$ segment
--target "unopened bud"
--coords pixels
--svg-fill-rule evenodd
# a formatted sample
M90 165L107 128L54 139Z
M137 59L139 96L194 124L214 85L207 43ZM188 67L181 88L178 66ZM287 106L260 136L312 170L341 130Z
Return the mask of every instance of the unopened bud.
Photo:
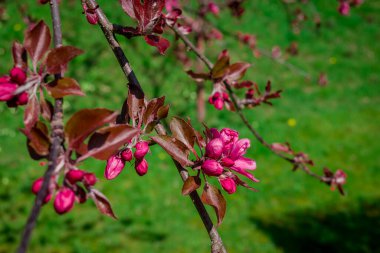
M16 90L17 89L17 85L13 83L2 83L4 84L0 84L0 101L7 101L13 98L14 95L13 94Z
M145 175L147 173L148 169L148 164L146 160L144 159L140 160L137 160L135 164L135 169L138 175L141 176Z
M132 160L133 158L133 154L131 149L128 148L126 149L123 151L122 151L121 155L122 159L123 159L128 162Z
M17 96L16 104L19 105L24 105L28 103L28 99L29 97L27 92L24 92L22 93Z
M227 193L232 194L236 191L236 185L235 181L231 178L227 178L229 177L225 178L219 179L219 181L222 187Z
M104 175L106 179L110 180L115 178L120 174L123 169L125 165L125 161L121 158L115 155L113 155L108 159Z
M75 193L70 188L64 187L60 189L57 194L54 201L54 207L55 211L59 214L63 214L66 213L71 210L74 204L75 198Z
M86 172L85 172L81 170L77 170L71 169L73 170L69 170L66 174L66 178L71 184L75 184L77 182L82 181L83 178Z
M85 173L83 179L84 184L87 186L92 186L96 184L97 180L97 179L94 173Z
M223 168L217 161L213 160L205 160L201 166L202 169L205 174L211 176L218 176L222 174L223 172Z
M206 156L213 159L220 159L218 158L222 155L223 149L223 142L220 138L216 138L212 140L206 145Z
M23 85L25 82L27 77L25 71L24 72L21 68L15 67L10 71L10 76L12 80L20 85Z
M136 150L134 154L134 157L138 160L139 160L143 159L148 152L149 151L149 147L148 142L144 141L137 142L135 146Z

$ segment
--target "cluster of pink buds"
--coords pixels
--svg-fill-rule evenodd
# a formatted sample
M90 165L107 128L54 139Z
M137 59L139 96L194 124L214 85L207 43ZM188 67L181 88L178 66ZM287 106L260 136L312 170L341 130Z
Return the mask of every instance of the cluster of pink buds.
M230 194L235 193L237 184L245 187L250 188L246 183L240 180L238 176L233 173L236 172L246 177L255 182L259 182L256 178L246 170L256 170L256 162L248 158L244 157L248 148L250 147L250 141L247 139L239 139L238 132L225 127L220 132L216 129L210 129L208 138L208 142L206 146L205 159L200 167L205 175L217 177L223 189Z
M25 105L28 101L28 93L26 92L22 92L22 93L18 95L14 95L14 94L18 87L24 85L26 81L27 77L26 72L22 69L18 67L13 67L15 68L12 68L9 74L4 76L0 77L0 101L6 101L9 108L10 107L16 107L20 105Z
M217 110L222 110L225 103L229 103L231 102L228 94L225 92L215 91L209 98L209 103L213 105Z
M81 170L77 170L71 169L66 173L64 182L62 187L58 187L57 183L55 181L55 177L51 178L48 188L48 193L44 199L44 203L49 202L53 195L55 191L54 207L55 211L59 214L63 214L69 212L73 208L75 201L82 203L86 202L87 198L87 193L80 184L81 183L90 192L91 187L95 185L97 181L95 174L86 172ZM39 178L33 183L32 188L32 192L37 195L41 189L43 181L43 178Z
M111 180L117 177L121 173L125 166L125 162L131 162L135 157L135 169L138 175L142 176L146 174L148 170L148 164L145 158L146 155L149 151L149 143L146 141L140 141L135 144L135 152L133 153L131 148L128 147L117 154L110 157L107 162L104 175L106 179Z
M339 0L339 4L338 11L340 14L345 16L349 15L351 6L354 7L361 5L363 2L363 0Z

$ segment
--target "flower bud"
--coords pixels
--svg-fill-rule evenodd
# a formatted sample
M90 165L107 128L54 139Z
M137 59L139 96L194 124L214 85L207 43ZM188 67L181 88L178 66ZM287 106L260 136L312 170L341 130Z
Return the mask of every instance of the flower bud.
M75 193L70 188L64 187L60 189L57 194L54 201L54 207L55 211L59 214L63 214L66 213L71 210L74 204L75 198Z
M84 12L84 13L86 16L87 21L91 24L94 25L98 23L98 17L95 11L95 9L91 9L87 7L87 4L83 3L82 8L83 6Z
M148 142L144 141L137 142L135 146L136 150L134 154L134 157L138 160L139 160L143 159L146 154L148 153L149 149L149 147Z
M220 160L222 161L220 161L222 166L225 167L231 167L235 164L234 160L231 159L227 157L225 157Z
M0 101L7 101L13 98L14 95L13 94L16 90L17 89L17 85L13 83L2 83L4 84L0 84Z
M348 2L342 1L344 2L341 2L338 8L338 10L340 14L345 16L349 15L350 9L350 4Z
M220 11L218 6L219 5L217 5L213 2L212 2L208 4L208 11L217 16L217 14L218 16Z
M214 106L217 110L221 110L223 109L224 101L222 98L217 98L219 99L215 100L213 104L214 104Z
M115 178L120 174L123 169L125 165L125 161L121 158L115 155L113 155L108 159L104 175L106 179L110 180Z
M29 97L27 92L24 92L22 93L17 96L16 104L19 105L24 105L28 103L28 99Z
M5 75L5 76L0 77L0 84L7 83L11 82L11 80L10 76Z
M218 176L222 174L223 172L223 168L217 161L213 160L205 160L201 166L202 169L205 174L211 176Z
M81 170L77 170L71 169L73 170L69 170L66 174L66 178L71 184L75 184L77 182L82 181L85 174L85 172Z
M133 158L133 154L131 149L128 148L126 149L123 151L122 151L121 155L122 159L123 159L128 162L132 160Z
M24 72L21 68L15 67L10 71L10 76L12 80L20 85L23 85L25 82L27 78L25 71Z
M77 187L75 194L76 200L77 202L81 204L85 202L86 202L87 199L87 195L85 191L82 187Z
M236 190L236 185L235 181L231 178L227 177L228 178L219 178L219 181L223 189L229 194L233 194Z
M223 150L223 146L224 146L222 141L220 138L216 138L212 140L206 145L206 153L205 155L210 158L215 159L219 159L219 158L222 154Z
M96 184L97 180L97 179L94 173L85 173L83 177L83 181L86 186L92 186Z
M146 160L144 159L140 160L137 160L135 164L135 169L138 175L141 176L145 175L147 173L148 169L148 164Z
M38 179L34 181L32 186L31 190L33 194L37 195L40 190L42 186L43 180L43 178L38 178Z

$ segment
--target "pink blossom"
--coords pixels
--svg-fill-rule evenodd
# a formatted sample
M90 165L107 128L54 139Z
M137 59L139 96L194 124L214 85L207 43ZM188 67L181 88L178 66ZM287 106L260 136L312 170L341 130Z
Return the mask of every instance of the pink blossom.
M218 176L222 174L223 172L223 168L220 163L214 160L208 159L210 160L205 160L201 166L202 170L206 175L213 176Z
M133 159L133 154L131 149L128 148L126 149L123 151L122 150L121 156L123 160L124 158L124 160L129 162L130 161Z
M340 2L340 4L338 8L338 10L340 14L345 16L349 15L350 10L350 6L348 2L344 1Z
M62 214L66 213L71 210L74 204L75 198L75 193L70 188L64 187L60 189L57 194L54 201L54 206L55 210L58 214Z
M238 132L234 130L227 128L225 128L221 130L220 135L222 140L224 144L224 147L226 151L231 149L234 143L238 140L239 136Z
M17 85L13 83L3 83L1 84L0 85L0 101L7 101L13 98L14 95L13 94L16 90L17 89Z
M227 177L219 177L218 179L222 187L227 193L232 194L236 191L236 185L235 181L231 178Z
M73 170L69 170L66 174L66 178L71 184L75 184L77 182L82 181L84 176L86 172L81 170L77 170L71 169Z
M235 163L235 161L230 158L226 157L225 157L220 160L222 161L220 161L222 166L226 167L230 167L234 165Z
M33 194L37 195L40 190L42 187L43 182L43 178L41 177L34 181L32 186L31 190ZM43 203L45 203L49 202L52 196L53 195L49 192L45 197Z
M248 158L242 157L238 158L240 159L235 160L235 162L233 166L230 168L233 170L244 176L245 176L251 180L256 182L260 182L254 176L246 171L247 170L255 170L256 168L256 163L255 161Z
M85 173L83 177L83 181L86 186L92 186L96 184L97 180L97 179L94 173Z
M25 82L27 77L25 71L24 72L21 68L15 67L13 68L12 68L10 72L10 76L12 80L13 81L19 84L19 85L23 85Z
M212 140L206 145L206 156L213 159L219 159L222 154L224 145L222 140L218 138L216 138Z
M135 165L135 169L138 175L141 176L145 175L147 173L148 169L148 164L146 160L144 159L140 159L142 160L137 160Z
M29 96L27 92L24 92L22 93L17 96L17 99L16 104L19 105L24 105L28 103L28 100Z
M84 10L84 14L86 15L86 18L88 22L89 23L93 25L97 24L98 22L98 17L96 13L96 9L91 9L87 7L87 4L83 3L82 6Z
M175 9L178 9L179 7L179 5L178 0L166 0L165 3L166 10L169 12L171 12Z
M250 140L248 139L242 139L238 141L233 144L229 157L233 160L235 160L239 158L240 157L245 155L247 150L250 146Z
M218 4L217 6L214 2L210 2L208 5L208 11L212 13L217 16L217 14L218 16L220 11L218 6Z
M136 150L134 154L134 157L139 160L143 159L145 156L149 151L149 147L148 142L144 141L137 142L135 146Z
M121 158L119 156L113 155L108 159L104 175L106 179L110 180L115 178L120 174L123 169L125 165L125 161Z

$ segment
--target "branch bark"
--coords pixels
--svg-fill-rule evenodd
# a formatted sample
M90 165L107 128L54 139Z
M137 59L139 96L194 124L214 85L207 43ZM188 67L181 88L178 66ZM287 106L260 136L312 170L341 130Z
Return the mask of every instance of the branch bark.
M57 99L55 102L53 116L51 124L52 130L51 136L52 142L50 149L48 163L48 167L44 175L43 179L43 183L41 188L36 197L35 202L33 206L24 229L19 246L17 250L18 253L23 253L27 252L27 250L31 235L34 228L42 206L45 198L48 193L48 189L51 177L57 165L58 159L60 154L62 150L63 132L63 120L62 122L63 114L63 99ZM62 39L61 24L59 12L59 8L57 0L50 0L50 6L53 23L54 43L54 47L60 47L62 44ZM61 78L60 73L54 77L57 79Z
M100 7L97 7L98 5L95 0L85 0L85 2L89 8L94 9L96 8L96 13L98 17L100 26L109 44L123 71L129 82L128 85L138 88L143 95L143 91L138 81L128 60L116 39L113 32L114 27L109 21L105 15ZM199 214L211 240L211 253L227 253L222 240L218 232L206 210L197 192L195 191L189 195ZM183 181L185 181L188 177L188 171L175 161L173 160L176 167ZM158 124L155 131L159 134L166 134L166 131L163 125ZM121 117L118 121L118 123L123 123L125 117ZM124 105L121 114L121 116L126 109Z

